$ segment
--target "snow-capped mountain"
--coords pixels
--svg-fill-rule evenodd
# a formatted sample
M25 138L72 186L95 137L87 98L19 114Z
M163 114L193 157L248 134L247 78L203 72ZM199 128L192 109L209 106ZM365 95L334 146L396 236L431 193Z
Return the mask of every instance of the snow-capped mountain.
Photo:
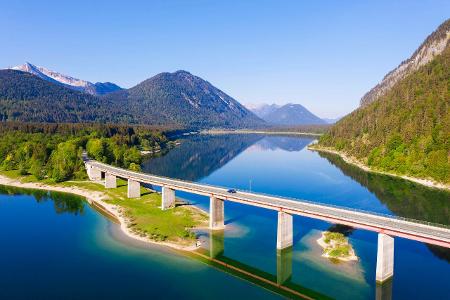
M107 82L103 83L99 82L95 83L79 79L53 71L43 67L36 66L28 62L24 64L10 68L10 69L17 70L30 73L39 77L44 80L62 85L72 89L94 95L101 95L123 89L113 83Z

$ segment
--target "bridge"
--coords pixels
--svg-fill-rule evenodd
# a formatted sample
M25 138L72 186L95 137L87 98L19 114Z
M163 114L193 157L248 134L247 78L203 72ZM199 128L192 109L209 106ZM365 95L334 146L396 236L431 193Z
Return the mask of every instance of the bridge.
M104 180L105 188L117 188L117 177L128 180L128 190L127 194L129 198L140 198L140 184L147 184L161 186L162 192L162 199L161 210L169 209L175 206L175 191L182 191L210 197L210 203L209 226L211 230L220 230L224 228L224 201L230 201L278 211L277 236L277 249L281 250L291 247L293 243L293 215L297 215L321 220L336 224L341 224L378 233L378 240L376 274L376 281L382 283L393 276L394 262L394 237L399 237L444 247L450 248L450 228L446 226L393 216L383 215L329 205L315 203L298 199L293 199L238 190L234 193L230 193L227 188L158 176L127 170L102 163L84 157L87 172L90 179L95 181Z

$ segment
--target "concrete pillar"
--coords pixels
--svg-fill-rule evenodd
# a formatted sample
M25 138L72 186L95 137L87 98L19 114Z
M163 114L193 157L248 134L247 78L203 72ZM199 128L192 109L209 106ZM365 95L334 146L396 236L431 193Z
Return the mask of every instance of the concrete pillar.
M290 280L292 276L292 262L293 250L291 246L287 248L281 250L277 250L277 284L281 285Z
M90 180L95 181L101 180L102 174L102 172L98 169L92 166L89 166L88 169L88 176Z
M222 200L212 196L211 198L210 196L210 229L214 230L223 229L224 227L224 201Z
M140 197L140 183L137 181L130 179L128 179L128 187L127 194L128 198L136 198Z
M211 258L215 258L220 256L223 255L224 251L224 230L221 230L217 231L210 231L210 240L209 244L210 248L210 256Z
M283 249L289 247L293 245L293 218L290 214L280 211L278 213L277 237L277 249Z
M380 283L385 281L393 276L394 258L394 238L383 233L379 233L378 236L377 264L376 267L376 281Z
M117 187L117 183L116 176L108 173L106 173L105 176L105 188L115 188Z
M175 207L175 190L172 189L164 186L162 188L162 202L161 209L164 210Z

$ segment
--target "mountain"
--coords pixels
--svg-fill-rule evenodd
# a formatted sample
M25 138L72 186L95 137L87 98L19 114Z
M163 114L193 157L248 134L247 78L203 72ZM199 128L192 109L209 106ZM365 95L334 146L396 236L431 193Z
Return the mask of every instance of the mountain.
M418 70L422 66L427 64L444 51L447 46L450 35L449 36L450 19L439 26L437 30L427 37L426 39L413 54L410 58L404 61L396 68L388 73L379 84L378 84L363 96L360 101L361 106L367 105L388 92L400 81L405 78L410 74Z
M60 84L44 80L30 73L20 71L5 69L7 70L0 70L0 121L7 121L38 122L99 122L103 123L108 122L117 122L130 123L135 122L135 118L131 116L121 106L106 99L103 99L92 95L70 89Z
M268 106L267 110L265 110L269 112L263 115L262 119L271 124L276 125L288 126L303 125L307 125L326 124L324 121L312 113L300 104L287 104L280 107L273 109L275 105Z
M414 70L410 69L409 74L393 83L391 87L372 100L366 102L359 108L339 121L320 139L319 144L345 153L355 158L374 169L393 173L434 180L446 184L450 184L450 93L450 23L448 19L432 34L425 41L415 53L429 53L425 50L424 45L433 45L445 35L447 41L443 50L426 63Z
M235 128L264 126L264 122L232 98L202 79L185 71L180 71L173 73L161 73L145 81L130 89L118 91L101 96L97 96L74 90L52 79L42 78L42 72L40 76L27 72L7 69L0 71L0 120L7 121L40 122L113 122L179 126L195 128L205 128L218 127Z
M265 116L273 112L281 107L280 105L274 104L264 104L255 106L249 105L245 106L257 116L260 118L264 119Z
M127 90L119 91L103 96L111 101L120 103L128 108L130 113L137 116L145 123L155 123L160 124L173 123L195 127L251 127L264 125L264 121L260 119L237 101L206 81L185 71L179 71L172 73L160 73Z
M334 124L342 118L340 117L336 118L322 118L323 121L328 124Z
M99 82L95 83L95 84L88 81L78 79L47 69L43 67L39 67L27 62L28 63L10 68L12 69L30 73L39 77L42 79L50 82L59 84L66 87L93 95L102 95L122 89L114 83L107 82L103 83Z

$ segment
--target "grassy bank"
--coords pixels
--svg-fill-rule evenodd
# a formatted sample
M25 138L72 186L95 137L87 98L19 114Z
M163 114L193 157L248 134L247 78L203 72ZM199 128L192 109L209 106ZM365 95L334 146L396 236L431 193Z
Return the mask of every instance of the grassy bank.
M32 175L20 175L19 171L2 171L0 174L24 185L29 184L34 184L38 187L70 192L80 195L79 191L84 191L84 194L89 192L101 195L101 199L94 201L101 205L113 208L121 221L125 223L127 230L134 235L150 241L167 244L172 244L180 246L187 246L195 244L195 235L191 231L192 228L206 226L208 218L206 213L190 205L182 205L183 203L177 203L175 208L164 211L160 209L161 201L161 194L142 187L141 188L141 197L131 199L127 198L127 182L122 180L118 179L116 189L105 189L103 185L99 183L87 181L66 181L57 183L47 179L39 180Z

